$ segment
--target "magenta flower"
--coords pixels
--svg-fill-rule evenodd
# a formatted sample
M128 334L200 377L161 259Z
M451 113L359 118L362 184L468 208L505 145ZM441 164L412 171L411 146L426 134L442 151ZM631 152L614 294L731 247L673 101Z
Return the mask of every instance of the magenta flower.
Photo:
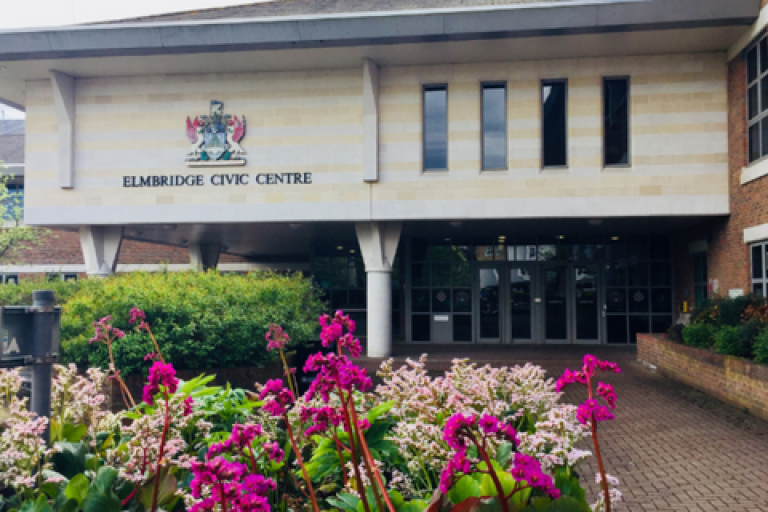
M137 322L142 323L147 319L145 313L142 309L135 307L130 310L130 316L129 323L133 325Z
M361 344L358 338L354 337L354 333L356 326L354 321L340 311L337 311L334 317L324 314L319 319L319 323L322 327L321 332L321 341L323 346L327 348L338 342L339 346L348 349L352 357L360 357L362 350ZM344 334L344 328L348 331Z
M351 363L346 356L339 356L333 353L326 354L318 353L308 358L304 368L306 372L319 372L307 391L307 396L310 400L318 393L327 404L330 399L330 394L339 389L350 392L356 390L367 393L372 387L372 381L367 375L367 371Z
M172 394L177 391L178 384L178 380L175 376L176 372L171 364L165 364L160 361L156 361L149 371L148 384L144 387L143 394L143 399L148 405L153 405L154 401L154 396L162 389L166 392Z
M458 453L465 454L468 446L468 441L467 436L470 428L474 427L475 423L475 418L471 416L466 416L460 413L456 413L448 419L444 428L443 439L448 445Z
M454 482L454 478L457 473L461 473L465 474L470 472L471 468L470 462L466 457L464 453L456 453L442 472L440 479L440 489L444 494L448 493Z
M109 323L113 318L110 316L106 316L97 321L92 324L94 328L94 336L89 341L89 343L102 342L107 343L112 338L123 338L125 335L123 331L114 327Z
M281 417L285 415L286 411L286 406L292 404L295 400L293 393L283 386L282 380L278 379L272 379L267 382L259 395L259 399L263 400L267 399L262 408L264 411L275 417Z
M500 429L499 420L495 417L488 414L484 414L479 421L478 424L481 430L486 434L497 433Z
M597 395L604 399L610 408L614 409L616 405L617 396L613 389L612 385L599 382L596 391Z
M194 399L190 396L189 396L185 398L183 402L184 406L184 410L183 414L185 417L191 415L193 412L194 403Z
M286 343L290 341L290 338L280 325L271 324L265 336L266 340L268 341L267 350L270 351L273 349L283 350L286 344Z
M279 446L277 442L267 442L262 445L262 447L269 460L276 463L280 463L284 457L284 452Z
M596 422L612 420L615 418L606 406L599 404L594 398L586 401L578 407L577 414L577 418L580 423L587 425L593 416Z

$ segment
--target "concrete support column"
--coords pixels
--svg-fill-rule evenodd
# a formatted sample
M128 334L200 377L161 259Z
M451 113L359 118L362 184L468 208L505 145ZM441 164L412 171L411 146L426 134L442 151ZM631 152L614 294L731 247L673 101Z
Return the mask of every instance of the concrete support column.
M190 262L192 267L203 271L216 268L218 264L219 257L221 250L221 244L217 242L208 242L206 243L190 243L188 248L190 256Z
M67 189L74 187L74 150L75 124L75 103L76 83L74 77L52 69L50 73L53 89L58 127L58 175L60 187Z
M85 262L87 275L103 277L114 273L116 269L118 256L123 238L123 226L81 226L79 232L81 245Z
M367 356L372 357L389 357L392 352L392 338L391 277L392 267L400 237L403 223L397 222L367 222L356 224L356 231L361 252L365 265L367 277Z

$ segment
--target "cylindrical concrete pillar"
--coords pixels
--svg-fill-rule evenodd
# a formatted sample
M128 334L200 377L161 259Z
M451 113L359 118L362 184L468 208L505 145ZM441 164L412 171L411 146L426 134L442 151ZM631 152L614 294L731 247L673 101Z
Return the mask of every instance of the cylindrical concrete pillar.
M368 270L367 275L367 357L390 357L392 352L392 301L391 270Z

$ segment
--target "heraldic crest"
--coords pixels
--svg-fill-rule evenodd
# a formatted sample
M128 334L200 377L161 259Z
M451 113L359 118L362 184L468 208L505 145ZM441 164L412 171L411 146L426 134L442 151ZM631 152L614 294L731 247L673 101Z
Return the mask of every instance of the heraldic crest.
M246 130L246 121L244 115L241 121L238 117L223 114L223 103L213 99L210 103L210 115L203 115L192 120L187 116L187 136L192 145L186 160L188 166L201 166L244 165L246 161L243 157L246 153L240 145Z

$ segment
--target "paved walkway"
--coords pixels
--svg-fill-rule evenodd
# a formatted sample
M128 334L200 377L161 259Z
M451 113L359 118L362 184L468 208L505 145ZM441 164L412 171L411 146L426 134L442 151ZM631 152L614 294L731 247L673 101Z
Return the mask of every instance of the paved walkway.
M620 478L624 501L616 507L616 511L768 512L768 423L726 405L690 388L652 372L636 362L634 349L604 347L549 347L506 350L502 355L496 350L483 347L477 357L483 364L492 360L494 365L509 365L528 360L541 365L557 378L565 367L579 368L583 353L593 353L602 359L616 360L622 368L622 374L602 374L603 380L614 385L618 398L615 421L601 424L600 439L607 472ZM596 496L598 489L593 479L598 467L592 458L589 465L582 466L582 482L588 484L588 496ZM453 348L427 347L438 368L460 353ZM582 387L570 386L564 398L574 403L582 402L586 395Z

